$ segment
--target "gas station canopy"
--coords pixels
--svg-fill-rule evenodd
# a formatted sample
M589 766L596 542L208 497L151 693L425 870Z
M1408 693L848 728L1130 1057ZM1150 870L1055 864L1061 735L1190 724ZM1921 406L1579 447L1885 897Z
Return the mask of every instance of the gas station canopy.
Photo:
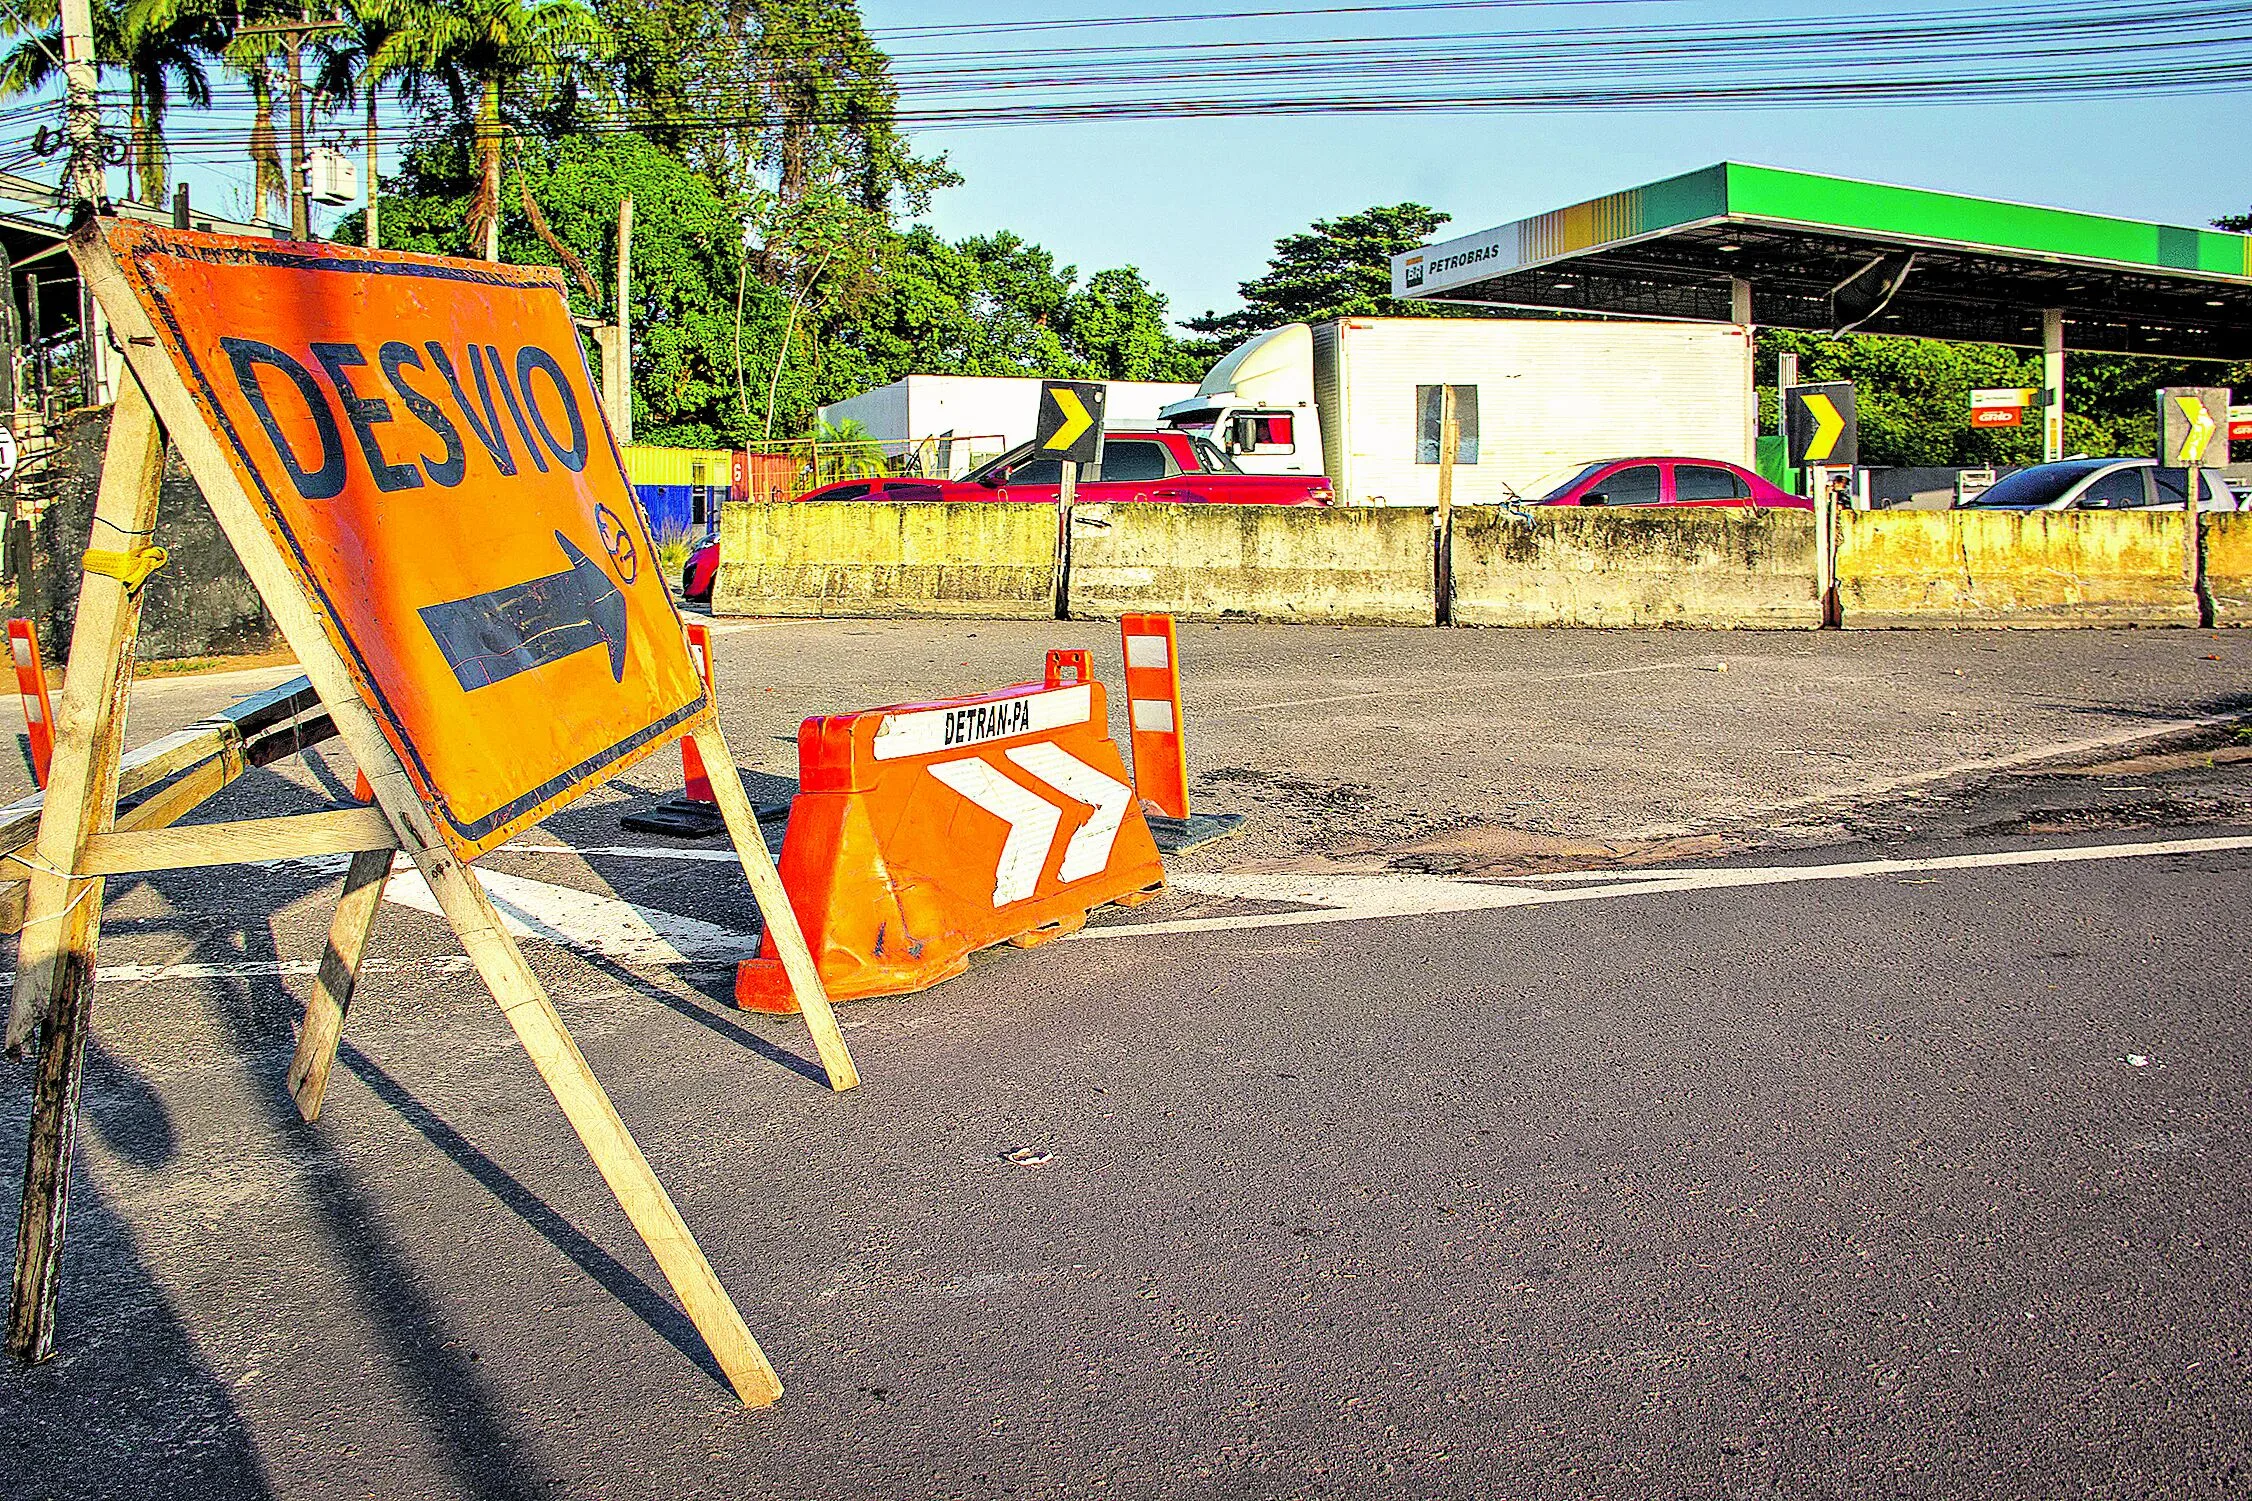
M2252 237L1731 163L1721 164L1393 257L1394 296L1475 305L1758 324L1797 329L1890 334L2041 347L2045 312L2062 312L2064 344L2082 350L2179 358L2252 359Z

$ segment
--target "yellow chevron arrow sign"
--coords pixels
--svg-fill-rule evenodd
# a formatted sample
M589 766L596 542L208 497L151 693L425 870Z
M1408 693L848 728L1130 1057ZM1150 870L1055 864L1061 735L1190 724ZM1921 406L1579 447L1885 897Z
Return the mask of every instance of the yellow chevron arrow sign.
M1070 450L1081 436L1093 425L1094 419L1076 392L1067 387L1058 386L1051 389L1051 397L1063 414L1063 423L1044 443L1046 449L1061 452Z
M1811 463L1822 463L1830 457L1845 426L1844 419L1828 396L1811 392L1802 398L1815 420L1816 426L1807 446L1807 460Z
M1829 382L1785 388L1785 430L1788 440L1788 461L1794 465L1810 467L1851 467L1858 463L1855 388L1851 382Z
M1038 453L1083 466L1096 464L1100 458L1107 390L1102 383L1046 381L1041 384L1034 444Z
M2185 465L2200 464L2217 425L2198 395L2175 395L2174 400L2189 424L2179 449L2179 462Z

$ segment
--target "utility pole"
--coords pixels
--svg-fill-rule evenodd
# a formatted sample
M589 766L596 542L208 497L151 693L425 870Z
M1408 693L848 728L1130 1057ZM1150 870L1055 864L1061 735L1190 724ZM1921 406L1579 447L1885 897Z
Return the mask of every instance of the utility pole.
M617 236L615 314L616 364L617 370L613 412L613 427L620 445L633 443L631 364L631 252L634 203L630 196L623 196L620 201Z
M302 49L312 37L340 30L343 24L334 20L312 20L300 13L300 19L244 28L235 34L239 37L269 37L280 43L287 52L287 78L289 97L289 160L285 174L292 240L303 242L311 238L309 207L305 179L308 162L305 136L306 124L302 59Z
M378 164L379 154L378 111L378 91L374 75L370 72L363 75L367 95L365 125L365 207L363 229L364 248L380 249Z
M100 204L106 199L105 173L101 157L101 128L97 70L94 59L91 0L61 0L63 58L66 87L66 136L69 147L68 181L73 198L79 203Z
M66 179L74 208L97 209L106 206L106 174L102 159L101 122L97 70L94 58L91 0L60 0L66 94L66 138L70 147ZM82 336L81 378L83 399L90 405L100 405L108 395L108 342L106 320L90 291L82 286L80 312Z
M1451 529L1455 462L1460 441L1460 422L1456 402L1456 386L1443 383L1440 388L1440 441L1437 506L1435 519L1436 601L1436 622L1441 625L1451 624Z
M306 197L304 176L307 162L303 89L302 56L303 32L289 38L288 65L290 104L290 157L288 183L292 239L300 243L310 239L309 206Z
M2043 347L2042 453L2043 462L2054 462L2063 458L2064 383L2065 373L2064 315L2061 309L2048 309L2042 313Z

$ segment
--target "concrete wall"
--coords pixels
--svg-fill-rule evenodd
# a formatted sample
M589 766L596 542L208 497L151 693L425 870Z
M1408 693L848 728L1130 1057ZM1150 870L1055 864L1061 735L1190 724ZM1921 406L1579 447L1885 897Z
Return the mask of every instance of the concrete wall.
M1110 618L1131 611L1160 611L1185 619L1435 624L1436 584L1432 511L1418 508L1131 504L1079 506L1074 512L1068 581L1070 613L1076 618Z
M1675 510L1536 507L1520 513L1481 507L1455 511L1451 556L1452 620L1460 625L1581 626L1819 627L1822 616L1815 586L1815 530L1812 512L1699 508Z
M2205 562L2208 593L2214 607L2216 625L2252 625L2252 512L2209 515L2203 521Z
M227 654L255 654L287 648L198 490L173 453L164 468L155 544L166 548L170 559L146 584L137 649L140 661L175 660ZM46 504L37 522L12 526L8 568L16 587L19 614L34 621L44 654L57 661L67 654L81 576L80 556L87 550L110 414L107 407L69 413L52 427L56 450L44 477L19 476L8 498ZM114 549L122 544L110 538L99 545Z
M721 517L721 563L713 594L713 613L782 616L944 615L1008 618L1053 618L1057 533L1055 510L1044 505L993 503L745 502L724 505Z
M1528 519L1494 507L1457 510L1451 560L1452 617L1459 625L1812 628L1820 624L1814 517L1801 511L1532 508ZM1078 506L1074 514L1066 578L1070 615L1098 619L1146 609L1188 619L1433 624L1438 613L1431 511L1406 507L1256 507L1140 504ZM1839 512L1836 579L1845 626L2196 625L2199 609L2183 568L2183 516L2164 513ZM716 613L785 616L969 616L1048 619L1056 582L1054 510L1043 505L996 503L749 503L723 508ZM2206 550L2211 591L2222 622L2252 622L2252 515L2209 517ZM171 584L213 590L204 570ZM201 507L173 508L210 528Z
M1844 626L1929 626L2196 625L2200 614L2184 568L2184 516L2157 512L1840 512L1836 574Z

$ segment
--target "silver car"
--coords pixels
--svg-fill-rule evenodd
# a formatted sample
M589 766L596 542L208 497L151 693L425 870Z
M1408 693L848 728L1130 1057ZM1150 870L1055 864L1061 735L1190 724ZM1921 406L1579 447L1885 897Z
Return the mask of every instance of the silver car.
M2085 458L2046 463L2012 472L1964 503L1963 508L2024 511L2091 510L2181 510L2185 504L2186 472L2180 467L2160 467L2153 458ZM2241 510L2241 500L2216 470L2200 470L2201 512Z

